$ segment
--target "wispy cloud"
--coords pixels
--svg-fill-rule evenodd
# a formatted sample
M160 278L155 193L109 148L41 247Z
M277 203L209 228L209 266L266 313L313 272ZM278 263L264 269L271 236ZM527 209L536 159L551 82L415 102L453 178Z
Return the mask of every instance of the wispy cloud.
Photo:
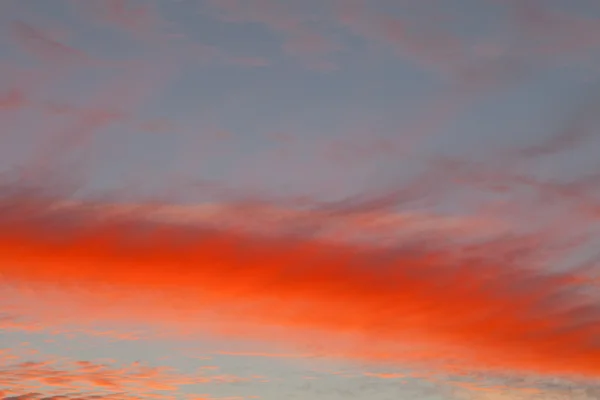
M148 40L153 39L158 39L157 34L164 31L168 26L167 22L162 16L156 2L142 2L127 0L110 0L92 3L78 0L74 0L70 3L76 7L74 7L82 16L86 20L101 26L116 29L131 35L136 39Z
M148 366L138 362L120 365L114 361L80 361L63 357L45 356L41 354L21 354L14 350L0 350L0 362L2 366L0 373L3 398L25 398L29 399L52 398L76 399L83 398L93 398L120 399L124 396L129 399L154 398L170 399L185 394L190 395L198 385L217 384L248 381L252 379L225 374L213 369L204 369L200 366L193 373L183 373L172 368ZM27 361L27 357L32 357L36 361ZM191 390L184 390L187 386Z
M253 352L237 352L225 351L221 351L214 354L223 355L237 357L250 357L273 358L304 358L311 357L311 354L280 353L275 353Z
M270 0L254 0L249 2L236 0L216 1L207 2L217 11L217 15L225 22L238 23L251 23L260 24L281 37L282 41L282 49L285 54L295 57L310 67L320 69L331 69L337 66L330 60L330 56L341 50L342 46L333 36L320 32L313 22L315 18L293 9L290 5L282 2Z
M428 68L443 69L450 69L465 65L468 60L469 53L465 41L455 36L449 31L436 32L429 23L427 31L419 29L415 21L408 19L404 19L378 11L367 2L360 0L347 1L336 1L336 14L338 22L355 34L373 41L382 42L393 48L398 56L406 56Z
M163 309L175 315L218 310L246 322L348 335L358 334L367 339L368 347L358 346L353 353L358 357L391 359L404 362L445 360L465 368L498 368L541 373L596 375L594 346L586 339L598 334L594 324L596 312L592 299L583 294L580 280L573 273L551 274L535 267L541 262L548 262L548 246L542 237L515 236L467 243L437 239L424 242L408 239L389 248L367 247L348 244L333 244L310 238L257 236L232 230L198 230L166 224L151 224L134 218L99 220L96 213L76 210L55 212L41 199L7 200L5 204L13 210L2 222L0 244L4 279L40 288L60 285L65 292L72 283L96 293L101 286L110 288L110 301L126 308L125 294L151 294L149 301L157 294L174 300L153 302L156 316ZM46 238L49 227L61 232L61 239ZM300 340L298 335L292 335L290 341ZM383 343L373 348L372 341ZM415 347L407 353L407 345Z
M84 52L62 43L23 21L15 21L12 25L12 31L16 44L43 62L60 63L71 63L75 62L82 63L90 61L90 57Z
M0 98L0 111L11 111L17 109L22 108L26 103L25 95L20 91L16 89L11 89L3 93L3 94Z

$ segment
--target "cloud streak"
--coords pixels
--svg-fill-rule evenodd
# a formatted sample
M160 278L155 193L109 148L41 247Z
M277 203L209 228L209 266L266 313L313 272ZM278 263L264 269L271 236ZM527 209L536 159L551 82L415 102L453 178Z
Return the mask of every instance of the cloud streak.
M48 62L53 64L62 63L87 63L91 61L90 57L84 52L68 46L50 37L31 25L22 21L16 21L12 23L12 32L16 44L29 53L43 62Z
M281 2L270 0L256 0L249 2L235 0L217 1L211 0L207 3L215 10L218 17L227 22L240 23L250 23L261 24L271 31L278 34L282 37L282 50L285 54L296 58L312 68L329 70L337 67L328 58L342 49L341 45L332 37L320 32L315 26L314 22L315 18L313 15L305 15L292 9L292 7Z
M38 291L55 287L67 293L72 290L93 292L110 288L111 301L127 307L127 294L152 294L145 306L187 314L197 312L220 312L253 324L284 327L297 331L307 330L339 335L358 335L370 345L358 346L353 356L399 362L433 361L437 358L467 369L488 368L550 374L577 374L596 377L600 372L597 362L599 350L593 339L598 333L598 310L584 292L580 280L574 273L550 274L541 267L553 260L543 236L530 238L520 236L464 243L454 240L407 240L388 247L335 243L310 237L260 234L230 229L220 229L151 222L144 216L109 217L84 209L57 210L54 203L36 197L4 199L5 212L0 224L0 272L5 283L26 284ZM290 335L289 342L299 341L299 335Z
M2 397L17 399L61 398L66 399L94 398L121 399L125 396L129 399L154 398L171 399L186 392L185 387L194 388L198 385L220 384L236 382L246 382L256 378L250 378L225 374L213 368L198 367L193 373L184 373L165 366L155 367L136 362L132 363L118 363L113 360L85 361L39 354L35 351L31 351L27 354L20 354L16 350L0 349L0 381ZM39 393L46 393L45 397Z

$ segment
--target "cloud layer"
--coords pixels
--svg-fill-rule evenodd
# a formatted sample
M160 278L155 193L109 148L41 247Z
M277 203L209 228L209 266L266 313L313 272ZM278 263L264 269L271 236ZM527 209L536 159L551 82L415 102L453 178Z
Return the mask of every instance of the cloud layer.
M52 289L101 296L127 310L130 295L147 295L144 307L135 311L143 321L148 306L191 322L193 313L214 313L254 324L343 335L359 335L364 344L358 347L354 356L405 362L444 360L443 367L505 369L534 373L598 375L597 350L594 338L598 333L596 299L585 294L585 277L572 273L550 273L546 265L556 258L543 237L512 236L463 242L434 236L404 239L390 246L330 242L323 239L205 227L154 222L134 214L113 217L83 208L57 209L41 198L6 198L6 211L0 225L1 271L4 281L27 285L36 290ZM301 335L294 334L288 339L295 343Z
M600 40L598 19L579 11L551 7L536 1L482 1L475 7L439 2L398 2L351 0L296 3L272 0L156 2L131 0L57 1L51 14L25 3L8 0L1 13L0 128L0 330L6 334L63 334L132 341L214 339L250 342L248 348L215 352L230 357L281 359L326 357L389 367L419 368L423 375L541 377L597 380L600 375L600 321L598 259L599 175L596 163L598 86L579 82L583 71L594 78ZM216 380L235 384L237 377L182 374L157 367L104 365L90 361L57 360L13 362L7 349L0 385L10 387L0 397L27 400L167 398L155 393ZM564 80L571 91L546 114L532 107L555 95L547 86ZM498 393L502 385L485 388L455 378L453 387L469 393ZM402 379L410 375L396 371L361 374L370 379ZM538 395L537 388L515 384L514 396ZM540 97L529 97L529 83L540 79ZM494 137L494 123L501 123L506 142ZM515 104L527 111L501 119ZM537 116L552 122L529 130ZM525 133L510 131L523 119ZM523 89L528 95L505 95ZM264 350L259 343L279 348Z

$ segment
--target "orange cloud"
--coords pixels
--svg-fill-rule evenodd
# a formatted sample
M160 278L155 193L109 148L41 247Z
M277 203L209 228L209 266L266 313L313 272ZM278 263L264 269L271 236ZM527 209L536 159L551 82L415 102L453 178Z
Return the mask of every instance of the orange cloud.
M312 354L297 354L291 353L287 354L281 353L275 353L253 352L239 352L224 351L220 351L213 354L241 357L250 357L273 358L305 358L312 357Z
M463 241L427 235L399 240L396 245L377 246L290 235L260 233L211 227L154 222L131 215L111 217L85 207L65 209L41 198L20 197L5 200L6 211L0 220L0 272L4 282L29 287L36 293L49 295L52 287L78 301L70 306L102 319L109 310L118 310L123 319L186 324L199 329L218 326L221 331L252 337L252 330L239 329L240 324L284 329L277 339L307 345L322 337L336 337L335 341L325 341L333 354L351 350L352 356L375 360L398 362L424 361L435 367L467 369L503 369L548 374L576 374L594 377L600 375L599 352L592 339L599 333L597 311L579 278L571 273L551 274L544 269L556 259L542 235L495 238L483 241Z
M86 393L90 396L95 395L108 398L122 398L121 393L127 393L127 397L132 399L145 398L159 398L170 399L182 394L182 389L194 385L217 384L248 381L254 379L224 374L217 371L210 373L203 367L192 373L183 373L169 367L153 367L135 363L124 365L117 365L113 361L102 362L82 361L46 356L37 361L22 361L33 356L40 359L40 354L33 355L8 349L0 350L0 382L5 396L34 396L30 398L39 398L36 393L43 392L50 396L72 393Z

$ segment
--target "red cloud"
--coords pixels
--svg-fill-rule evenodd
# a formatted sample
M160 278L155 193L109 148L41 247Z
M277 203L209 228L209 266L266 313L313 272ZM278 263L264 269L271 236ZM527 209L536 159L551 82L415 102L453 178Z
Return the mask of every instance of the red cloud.
M105 210L78 204L65 208L65 199L47 199L34 191L16 195L14 187L2 188L0 222L0 272L3 282L29 288L43 297L49 320L57 315L50 307L69 308L70 318L131 321L232 334L268 340L267 332L285 342L308 347L315 342L327 344L326 353L395 363L425 362L441 368L494 369L550 374L600 375L600 351L594 339L600 334L600 311L587 293L586 278L574 273L547 273L564 251L554 247L553 235L581 222L581 215L572 212L555 230L528 235L517 233L500 238L482 234L486 230L458 223L460 229L440 229L447 220L435 218L394 218L377 210L397 205L400 199L431 191L432 181L424 180L371 201L348 202L292 215L278 209L273 213L254 207L224 209L224 219L191 223L189 215L155 218L144 211L109 215ZM442 34L415 36L400 20L348 8L341 19L352 30L395 45L429 64L458 64L464 59L462 43ZM441 188L455 184L453 173L474 186L528 186L549 198L565 200L598 218L598 209L585 187L547 183L502 171L493 171L447 163L433 182ZM286 35L285 49L296 56L323 56L336 48L327 39L311 31L304 21L261 1L258 13L235 2L217 2L231 20L258 22ZM122 119L144 99L145 90L133 91L121 80L100 96L98 108L83 109L56 107L52 110L77 116L72 126L62 131L61 148L86 142L96 131ZM8 378L11 383L30 377L46 385L70 386L78 379L110 391L137 380L130 375L78 364L74 373L49 370L46 365L22 364ZM22 23L15 23L13 33L23 48L45 61L86 60L85 55ZM142 27L153 25L143 9L126 9L124 1L108 2L108 19L122 25L130 17ZM456 98L444 100L418 132L429 132L455 114ZM542 147L520 153L550 153L580 140L577 129ZM0 108L9 110L20 107L29 92L12 91L0 99ZM46 325L28 325L9 316L0 321L6 329L42 329ZM385 150L384 146L345 149L351 159ZM378 237L368 245L351 236L357 232ZM149 384L156 390L174 387L168 380ZM261 64L261 60L222 57L233 62ZM50 165L44 154L35 159ZM51 159L58 150L49 147Z
M0 111L11 111L17 109L22 108L27 102L25 95L20 90L12 89L0 95Z
M90 315L103 316L103 308L116 303L129 319L176 321L198 326L193 317L221 316L211 322L224 332L238 323L287 328L289 341L303 343L301 332L314 332L304 337L315 339L315 331L338 336L338 343L359 334L369 345L355 345L353 356L399 362L442 360L462 368L497 368L548 374L575 374L599 376L598 351L592 340L598 333L598 311L582 291L581 279L571 274L545 274L542 266L554 260L544 236L520 236L471 243L424 236L419 240L407 239L387 248L337 243L294 236L243 233L238 230L203 229L163 223L152 223L145 219L100 216L95 210L58 208L42 199L6 199L4 204L12 210L0 220L0 271L7 282L26 284L42 293L55 286L68 295L74 285L80 289L73 293ZM127 297L144 295L140 303L128 301ZM87 303L80 290L88 290Z

